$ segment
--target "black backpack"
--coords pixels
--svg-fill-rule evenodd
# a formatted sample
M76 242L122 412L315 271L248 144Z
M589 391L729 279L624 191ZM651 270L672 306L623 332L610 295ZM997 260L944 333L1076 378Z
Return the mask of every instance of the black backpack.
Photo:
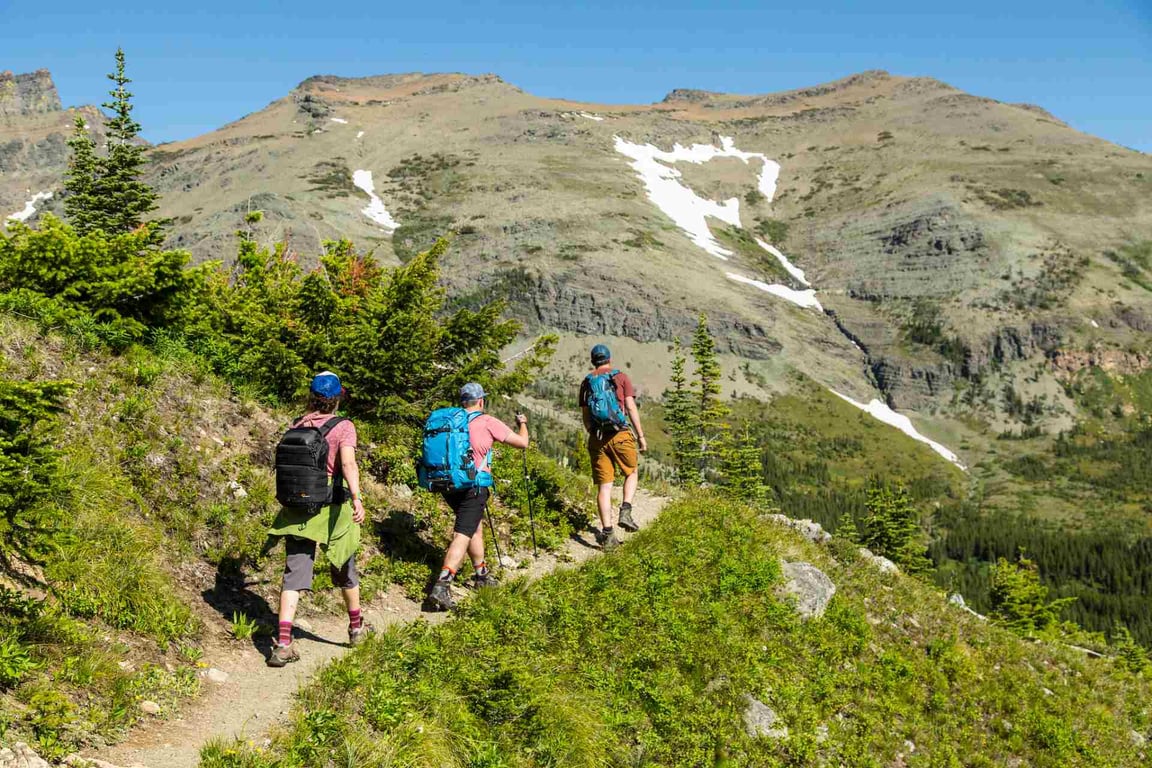
M277 446L275 456L276 486L276 499L285 506L296 507L309 507L316 511L323 505L344 502L343 479L340 464L336 462L334 476L330 479L327 472L329 448L326 438L330 431L341 422L348 421L343 417L333 417L319 427L295 424L286 431Z

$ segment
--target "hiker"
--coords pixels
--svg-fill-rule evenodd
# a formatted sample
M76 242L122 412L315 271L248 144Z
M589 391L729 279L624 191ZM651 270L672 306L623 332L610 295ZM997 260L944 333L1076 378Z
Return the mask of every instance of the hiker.
M456 605L449 589L467 553L475 569L472 584L475 588L494 586L497 582L486 562L482 523L493 482L491 471L490 452L495 441L526 450L529 440L526 415L516 414L518 431L514 432L498 419L484 413L486 394L479 383L467 383L461 389L459 395L460 407L435 410L426 423L424 455L418 468L421 485L430 490L440 492L455 515L453 538L446 552L440 573L429 589L425 607L432 610L452 610Z
M275 451L277 498L283 505L268 534L285 539L286 557L279 607L278 639L266 663L273 667L282 667L301 658L292 641L293 622L301 591L311 591L317 544L327 561L333 584L341 589L349 617L348 631L349 645L358 645L373 631L364 621L360 605L359 579L355 560L360 540L360 527L365 518L356 459L357 433L352 420L335 415L345 392L337 375L327 370L312 378L306 414L293 422Z
M611 352L605 344L596 344L591 351L592 370L582 381L579 398L583 422L588 435L587 446L591 461L593 481L598 487L597 501L601 528L595 535L597 542L606 552L621 544L616 532L612 504L612 491L617 469L624 477L623 499L618 516L618 524L629 532L639 530L632 516L632 504L638 485L638 441L640 453L648 449L635 400L635 391L628 376L612 366Z

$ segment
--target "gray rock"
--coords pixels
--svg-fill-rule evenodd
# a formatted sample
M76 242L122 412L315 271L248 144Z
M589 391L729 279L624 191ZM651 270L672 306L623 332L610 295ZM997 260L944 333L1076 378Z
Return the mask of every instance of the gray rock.
M236 499L245 499L248 495L246 490L237 480L230 480L228 483L228 488L231 492L231 495Z
M976 612L967 606L966 602L962 595L958 593L952 593L948 598L949 604L955 606L976 617L981 620L986 621L986 617Z
M394 484L387 487L389 494L397 498L406 499L413 497L413 491L409 486L402 484Z
M228 673L220 669L212 667L205 671L204 674L205 679L217 684L222 684L227 682L229 678Z
M794 519L782 514L765 515L765 519L790 528L797 531L807 539L815 543L825 543L831 540L832 536L819 524L809 519Z
M860 548L860 553L861 557L872 564L883 573L900 573L899 567L895 563L883 556L877 555L866 548Z
M7 748L0 749L0 768L50 768L49 764L41 758L24 742L16 742L11 749Z
M1144 747L1147 743L1147 737L1138 731L1132 730L1130 733L1130 737L1133 744L1138 747Z
M159 704L150 700L140 701L139 708L145 714L156 716L160 714L161 708Z
M516 559L508 555L503 555L500 559L500 565L507 569L515 569L519 567L519 563Z
M743 713L743 717L746 733L751 737L756 738L760 737L775 739L786 738L789 733L788 728L782 725L778 726L779 718L773 710L762 702L749 694L744 696L746 705Z
M782 588L784 593L796 599L796 610L803 618L822 617L829 603L836 591L836 587L828 576L811 564L803 562L783 562L783 571L786 581Z

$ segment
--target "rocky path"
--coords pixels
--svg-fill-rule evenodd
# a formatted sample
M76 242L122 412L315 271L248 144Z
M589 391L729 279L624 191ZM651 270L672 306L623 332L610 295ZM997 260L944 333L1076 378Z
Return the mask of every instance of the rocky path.
M196 768L201 747L210 741L240 738L259 743L292 706L295 692L309 680L323 664L348 652L345 617L339 616L299 621L295 641L302 660L282 669L266 668L263 654L253 647L242 647L236 643L216 648L204 658L219 672L212 675L220 682L205 678L202 696L174 719L159 718L136 728L123 743L101 750L90 750L83 755L100 768ZM422 613L419 604L404 597L397 588L364 607L367 620L378 628L413 621L422 616L433 622L445 621L448 615ZM601 553L589 534L569 540L557 553L543 553L527 570L504 572L507 579L523 573L534 579L560 568L573 567ZM635 501L634 518L642 528L656 518L668 499L639 492Z

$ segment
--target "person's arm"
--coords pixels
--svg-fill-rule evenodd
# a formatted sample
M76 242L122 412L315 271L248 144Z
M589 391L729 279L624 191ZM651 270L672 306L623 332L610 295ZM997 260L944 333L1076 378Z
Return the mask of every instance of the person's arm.
M586 431L591 434L594 430L594 426L592 423L590 411L588 406L585 405L581 407L582 420Z
M343 477L347 485L353 504L353 521L357 524L361 524L366 516L360 491L358 466L355 457L355 448L350 445L342 445L339 451L339 457Z
M639 445L639 449L642 453L647 450L647 445L639 415L639 411L636 405L635 398L631 396L625 397L625 407L630 420L637 437Z
M513 432L509 431L505 438L501 441L507 445L516 448L526 449L530 443L527 425L527 417L523 414L517 414L516 419L518 426L518 432Z

